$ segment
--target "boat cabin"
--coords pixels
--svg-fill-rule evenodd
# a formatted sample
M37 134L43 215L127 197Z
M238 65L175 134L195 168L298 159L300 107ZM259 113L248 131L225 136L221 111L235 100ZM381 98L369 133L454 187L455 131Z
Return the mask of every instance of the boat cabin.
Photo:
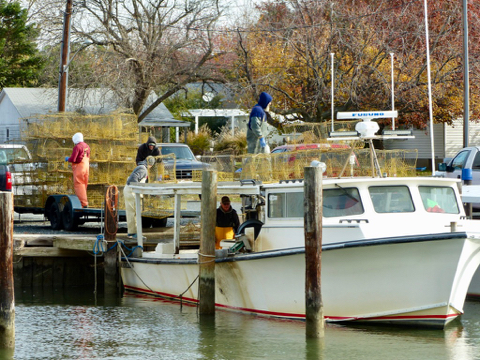
M322 204L324 245L344 243L348 241L385 236L385 232L389 232L392 236L403 236L423 231L438 232L438 223L442 221L447 228L465 215L455 179L435 179L418 177L414 178L357 178L327 178L323 180L323 195ZM296 180L269 184L250 182L218 183L218 195L238 195L242 200L242 210L243 224L239 229L247 238L246 250L255 251L264 251L283 248L304 247L304 182ZM182 195L201 193L201 184L192 182L179 184L140 184L132 187L140 199L139 194L162 195L171 195L175 196L176 209L173 245L166 250L163 246L161 251L179 253L180 224L179 207ZM236 241L226 241L221 244L226 248L230 248ZM142 232L139 226L138 233Z

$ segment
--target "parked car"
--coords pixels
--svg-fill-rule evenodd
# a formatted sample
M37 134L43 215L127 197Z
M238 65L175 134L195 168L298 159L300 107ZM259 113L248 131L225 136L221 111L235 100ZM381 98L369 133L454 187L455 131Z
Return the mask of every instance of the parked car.
M202 162L197 159L188 145L184 144L176 143L157 143L157 147L158 146L162 155L175 154L175 164L176 168L175 170L177 179L192 179L192 174L194 170L201 170L210 168L210 165ZM169 160L164 161L167 168L169 164L173 163Z

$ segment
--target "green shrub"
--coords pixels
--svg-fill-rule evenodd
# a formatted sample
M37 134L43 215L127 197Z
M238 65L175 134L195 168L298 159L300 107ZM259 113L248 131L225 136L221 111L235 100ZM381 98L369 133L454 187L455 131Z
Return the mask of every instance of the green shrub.
M202 125L196 135L194 131L188 131L187 136L187 143L195 155L202 155L210 151L211 143L213 139L211 131L206 124Z
M246 133L243 131L236 131L234 136L231 135L231 130L226 127L223 127L218 135L216 136L215 141L214 151L219 152L228 153L232 153L237 155L246 153L247 144L246 137Z

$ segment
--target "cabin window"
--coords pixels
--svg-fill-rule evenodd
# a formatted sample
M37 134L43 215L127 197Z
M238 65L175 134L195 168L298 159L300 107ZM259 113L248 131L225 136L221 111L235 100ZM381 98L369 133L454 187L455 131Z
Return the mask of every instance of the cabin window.
M370 186L369 191L374 208L377 213L387 213L410 212L416 211L415 209L408 186Z
M454 190L450 187L419 186L420 193L424 207L427 212L445 213L454 214L459 214L459 209Z
M280 193L270 193L268 197L268 217L273 218L302 218L304 215L303 198L304 200L303 192L284 192Z
M323 217L335 217L355 215L363 214L364 210L359 193L358 188L345 188L341 187L337 189L327 189L323 190Z

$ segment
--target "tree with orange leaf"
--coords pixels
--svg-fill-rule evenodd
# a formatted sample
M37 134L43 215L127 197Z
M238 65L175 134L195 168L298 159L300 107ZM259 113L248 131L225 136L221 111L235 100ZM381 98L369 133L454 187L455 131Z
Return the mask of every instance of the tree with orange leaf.
M301 0L273 1L261 5L262 16L259 21L245 32L238 32L237 65L229 75L240 83L239 92L243 91L245 107L263 90L274 94L273 110L277 113L288 114L304 121L315 122L329 121L331 117L331 70L330 53L334 53L335 81L335 111L378 110L391 109L391 61L390 52L394 54L395 109L399 111L400 123L424 127L428 119L427 75L424 14L423 2L398 0L389 1L373 0L341 0L334 3L321 1ZM429 20L431 71L434 117L436 122L449 122L463 115L463 77L461 1L439 0L429 2ZM472 118L480 118L480 102L477 55L469 64L472 71L470 107ZM470 33L478 34L480 9L479 5L470 3ZM472 54L478 54L478 45L474 43Z

